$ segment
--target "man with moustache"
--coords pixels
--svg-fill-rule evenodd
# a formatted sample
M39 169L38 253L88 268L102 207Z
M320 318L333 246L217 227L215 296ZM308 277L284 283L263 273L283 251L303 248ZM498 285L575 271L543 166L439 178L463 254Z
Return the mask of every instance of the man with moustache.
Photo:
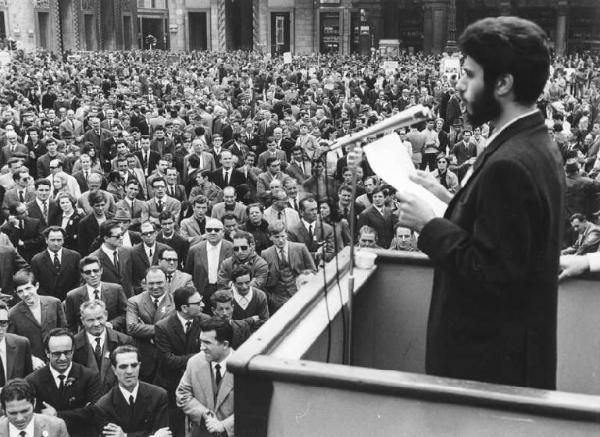
M548 135L543 116L535 106L549 75L550 54L543 29L531 22L517 17L498 17L480 20L467 27L458 42L465 57L462 76L456 88L467 109L470 124L477 126L489 120L494 127L486 147L466 176L463 188L451 199L443 219L436 217L429 206L414 196L400 193L399 222L421 234L417 245L434 262L435 272L427 337L426 370L428 374L503 384L549 389L556 388L557 275L561 239L563 202L565 186L559 151ZM450 199L445 188L433 183L430 176L420 173L415 179L440 198Z

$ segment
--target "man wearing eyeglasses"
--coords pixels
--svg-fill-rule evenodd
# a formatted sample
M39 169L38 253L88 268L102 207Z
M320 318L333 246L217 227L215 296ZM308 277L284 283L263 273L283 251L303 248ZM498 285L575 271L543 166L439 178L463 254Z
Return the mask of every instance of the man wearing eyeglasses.
M242 231L238 231L233 234L233 255L225 259L220 265L217 283L219 287L228 287L232 279L232 271L241 266L246 266L250 271L252 278L251 286L262 289L267 284L268 268L267 262L255 252L255 243L253 235L248 232Z
M158 322L155 327L155 340L158 353L158 369L155 383L166 389L169 396L169 423L174 436L185 435L185 418L181 410L177 407L175 399L175 391L183 375L189 358L200 351L199 335L201 322L211 318L202 312L204 305L201 294L192 286L177 287L173 293L173 298L176 310L167 317Z
M173 249L169 247L162 249L159 253L159 261L158 265L165 271L167 281L166 286L167 291L171 294L180 287L193 287L194 285L193 280L191 275L182 271L178 270L179 260L178 253Z
M51 416L56 416L64 420L71 437L90 437L89 429L93 414L92 406L101 396L98 374L78 363L73 362L74 338L71 332L63 328L49 330L44 340L44 346L48 364L30 375L25 379L34 387L37 397L36 402L37 412Z
M174 249L178 257L178 261L176 268L182 269L189 249L189 243L187 239L182 236L179 232L175 230L175 221L171 213L166 211L159 215L160 231L157 236L156 241L167 245Z
M217 289L218 275L219 267L225 259L231 256L233 252L232 247L232 243L223 239L224 233L224 225L217 219L211 218L206 221L206 240L199 243L191 247L186 260L185 271L192 275L196 289L200 291L203 296L204 303L207 307L210 302L210 296Z
M64 303L67 325L72 332L77 333L82 327L80 309L81 305L85 302L95 300L100 300L104 302L107 316L106 326L124 332L125 330L125 321L127 306L127 299L121 284L102 282L101 278L103 273L102 267L98 258L90 255L82 259L79 263L79 270L85 283L83 286L73 289L68 292Z
M156 222L161 212L166 211L171 212L176 220L178 221L181 210L181 204L178 200L168 196L166 193L166 180L162 177L158 177L151 181L151 185L154 195L154 197L147 201L148 211L151 218Z
M149 221L141 223L140 234L143 241L133 246L131 251L132 269L133 273L134 289L141 291L142 287L142 283L146 270L152 265L157 265L159 261L159 252L170 247L164 244L156 242L157 232L154 224Z

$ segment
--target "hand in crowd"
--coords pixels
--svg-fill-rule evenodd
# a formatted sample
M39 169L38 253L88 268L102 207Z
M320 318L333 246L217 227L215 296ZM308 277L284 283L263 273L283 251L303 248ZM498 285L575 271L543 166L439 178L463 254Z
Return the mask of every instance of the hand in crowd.
M32 361L33 369L34 371L39 369L45 367L45 362L41 359L34 355L32 355Z
M50 416L56 416L57 414L57 412L55 408L47 403L48 402L43 402L44 409L43 407L41 410L41 414L47 415Z
M404 193L399 192L395 194L399 202L398 222L407 227L420 233L424 226L432 219L436 217L434 212L428 204L422 199L411 193L403 192Z
M570 277L573 277L581 275L589 270L589 262L587 257L579 255L561 255L560 260L559 267L560 265L559 281L565 280Z
M221 433L225 431L225 428L222 422L217 419L213 416L208 416L205 418L205 422L207 430L211 433L215 433L216 434Z
M158 430L154 433L152 437L171 437L172 435L172 433L168 427L166 427Z
M113 423L108 423L108 424L104 426L102 433L103 436L108 437L126 437L126 435L120 426L117 425Z
M446 203L448 203L452 197L452 193L451 193L443 186L439 182L433 175L432 173L427 171L421 170L416 170L416 173L410 176L410 180L420 185L429 191L433 194L439 199Z

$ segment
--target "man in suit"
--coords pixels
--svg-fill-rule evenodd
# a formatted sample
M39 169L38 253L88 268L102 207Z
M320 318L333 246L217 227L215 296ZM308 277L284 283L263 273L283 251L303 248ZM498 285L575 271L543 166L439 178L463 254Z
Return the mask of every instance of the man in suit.
M159 261L158 265L165 271L166 277L166 288L168 293L172 294L176 289L184 287L194 287L192 276L189 274L181 271L177 269L179 262L178 254L175 250L169 247L167 247L159 251Z
M220 159L221 167L215 170L211 175L210 180L223 190L227 186L232 186L237 189L241 185L246 183L247 181L243 174L236 172L233 166L233 154L227 150L223 150L220 154Z
M233 245L232 247L233 253L231 257L227 258L220 264L218 276L218 286L226 288L230 285L232 279L231 275L234 270L241 266L247 267L252 275L252 285L262 289L266 285L268 274L268 267L266 262L255 251L255 240L253 235L247 231L237 231L233 232L232 239Z
M166 192L168 196L177 200L180 202L187 202L187 197L184 186L177 183L179 175L178 170L174 167L170 167L165 170Z
M141 237L143 241L135 245L131 251L131 257L133 276L133 285L137 295L142 291L142 282L145 276L146 270L152 265L157 265L159 260L159 252L170 247L164 244L156 242L157 231L153 223L147 221L142 223L141 228Z
M299 146L294 146L291 153L292 155L291 161L285 170L285 173L295 179L298 183L302 184L310 175L310 162L306 161L304 156L303 149Z
M126 344L133 344L133 339L129 336L115 330L110 327L105 303L100 300L86 300L80 306L82 330L74 335L74 349L73 360L98 374L101 393L105 394L115 385L116 379L110 363L109 355L116 347Z
M105 197L105 210L108 215L114 214L116 210L116 203L113 195L109 192L101 189L102 183L104 182L103 177L100 173L94 172L89 175L87 181L89 190L83 193L77 201L77 206L82 209L87 213L92 212L92 205L89 196L95 192L102 192Z
M210 304L210 295L217 289L218 275L219 267L224 260L232 255L232 244L228 241L223 239L224 233L224 226L219 220L212 218L207 220L206 231L206 240L201 242L190 248L186 262L185 271L192 275L196 289L201 292L206 306Z
M114 283L107 283L101 281L103 271L100 262L98 258L91 255L83 258L79 263L78 267L82 277L85 282L85 285L71 290L67 293L64 305L67 324L70 330L75 333L82 329L81 320L80 307L85 301L100 300L104 303L107 316L106 325L110 328L124 332L126 327L125 322L127 306L127 299L121 285Z
M588 221L584 214L576 213L570 217L570 223L572 228L577 236L577 238L573 245L561 251L561 255L566 255L570 254L581 255L596 252L600 243L600 227Z
M20 157L20 156L29 157L29 152L28 147L24 145L19 143L18 140L19 139L17 134L14 130L12 131L7 131L5 136L6 140L6 145L1 148L0 153L0 167L6 165L9 159L15 156Z
M127 331L135 340L141 354L142 366L140 377L147 382L154 381L157 366L156 359L156 348L154 343L155 323L166 317L174 308L172 295L166 292L166 276L161 267L151 266L148 270L145 279L145 291L128 299L127 318Z
M382 248L389 248L393 237L393 232L394 226L398 220L398 216L385 206L385 196L381 188L378 187L373 190L372 196L373 204L364 210L358 217L357 226L358 229L365 225L369 226L377 231L377 244Z
M154 197L147 201L148 213L154 222L158 224L158 217L161 212L166 211L172 212L171 213L178 222L181 209L181 203L176 199L169 197L166 192L166 180L162 177L153 178L151 185L154 193Z
M321 261L328 262L335 256L334 239L334 235L332 226L317 219L318 215L317 209L318 205L314 198L309 197L300 201L300 208L301 222L287 230L291 241L298 242L305 244L315 261L315 265L319 265Z
M86 153L84 153L79 156L79 160L81 164L81 171L75 172L72 176L74 177L78 184L82 193L89 190L88 181L88 177L93 173L98 171L96 170L92 170L91 165L91 157Z
M46 354L43 342L47 334L53 329L66 327L66 321L62 304L57 298L49 296L40 296L37 292L39 285L32 272L24 269L16 273L13 278L16 294L22 300L9 311L9 323L8 332L29 338L35 367L39 364L40 360L46 360Z
M170 437L169 422L166 391L162 388L140 381L139 374L143 366L138 348L128 345L118 347L111 352L110 357L112 369L117 379L117 385L98 400L94 406L94 423L98 433L104 436L123 437L121 436L138 437L152 436L156 437Z
M33 371L33 365L29 340L25 337L6 332L9 324L9 308L5 302L0 301L0 360L1 364L0 373L0 387L5 386L6 382L14 378L23 378Z
M142 136L140 145L141 149L135 152L134 153L140 162L146 178L152 174L155 171L161 156L160 154L150 149L150 138L147 136Z
M212 172L216 170L216 166L214 156L210 153L204 150L205 143L201 139L197 138L191 142L193 152L199 159L199 163L198 170L201 172L207 170ZM188 175L189 165L189 161L190 155L184 156L183 166L183 171L184 175Z
M267 144L267 150L258 156L257 165L263 172L268 170L268 162L269 158L274 158L280 162L278 163L287 163L287 157L284 151L277 148L276 144L273 138L269 137Z
M434 375L553 390L556 386L557 279L565 179L561 156L556 145L552 141L536 104L549 76L549 52L544 31L530 21L515 17L498 17L480 20L468 26L460 38L461 51L465 56L462 75L456 89L466 107L470 121L474 126L490 120L495 128L486 148L474 165L468 182L450 201L443 218L436 218L430 207L414 196L398 193L400 223L420 233L417 247L429 256L436 268L427 333L426 372ZM441 198L450 198L443 188L422 183ZM504 56L487 56L501 51ZM513 62L504 63L508 56Z
M112 283L121 285L125 294L128 298L134 294L133 281L133 267L131 256L131 250L126 248L122 247L123 232L119 223L114 220L106 220L100 227L99 233L102 244L100 248L90 254L99 260L102 271L101 278L102 282Z
M5 223L0 227L0 231L8 236L12 244L19 252L27 262L31 262L32 257L44 248L44 240L42 234L42 227L41 220L28 217L28 213L27 206L23 203L18 203L9 207L9 215Z
M5 415L0 418L0 437L11 437L15 435L22 435L28 437L69 437L66 425L63 419L42 414L34 413L35 405L35 391L32 385L26 380L19 378L15 378L7 383L0 394L0 403ZM13 432L16 428L17 434Z
M155 327L155 340L158 353L158 369L155 384L165 388L169 396L169 421L171 429L174 435L185 435L185 417L181 410L176 406L175 392L185 370L188 361L192 356L200 351L199 335L201 322L210 317L201 312L204 305L201 296L193 286L185 286L176 289L173 293L173 299L176 310L167 317L158 322Z
M203 195L198 195L192 200L193 216L183 219L180 224L180 232L182 237L187 239L191 247L196 242L200 241L202 236L204 235L207 221L206 215L208 208L208 199Z
M175 231L175 221L171 213L165 211L159 215L160 231L157 236L156 241L160 243L165 244L175 250L176 254L178 257L178 262L175 268L183 268L183 264L185 261L189 248L189 243L187 239L180 235L180 233Z
M191 427L191 433L192 437L231 436L234 432L234 410L233 375L227 371L226 363L232 352L231 344L233 333L231 325L226 321L219 318L214 318L201 324L200 340L201 344L201 352L190 358L176 392L177 404L189 419Z
M130 226L133 229L138 230L142 222L148 220L149 216L148 207L146 202L142 200L139 200L139 195L141 188L140 183L135 179L130 179L125 185L125 198L117 202L117 210L122 209L128 211L130 218Z
M31 268L40 285L39 294L53 296L62 301L65 299L68 291L74 288L80 283L79 264L81 257L78 252L63 247L66 236L65 230L58 226L50 226L44 230L43 234L45 238L47 249L35 255L31 261Z
M21 167L12 175L15 185L4 193L4 197L2 207L4 214L8 214L8 211L11 205L15 205L18 203L28 203L36 199L35 192L31 184L31 177L27 167Z
M59 135L63 138L64 132L69 131L74 138L82 137L84 133L83 123L75 118L75 112L71 109L67 109L67 118L63 122L59 124Z
M60 209L54 200L49 200L51 192L51 184L49 180L45 179L37 179L34 184L35 186L35 191L36 199L27 203L28 216L32 218L40 219L44 228L50 223L54 223L56 219L61 213Z
M79 251L82 256L89 254L92 250L93 243L99 235L100 229L100 223L104 223L108 220L106 208L107 198L104 192L99 190L90 193L88 200L89 199L92 209L88 214L79 221L78 226Z
M223 202L220 202L214 205L212 209L211 217L216 218L221 221L226 214L234 214L237 218L239 223L244 223L246 220L246 206L241 202L236 202L237 196L234 187L228 186L223 189Z
M91 403L95 403L100 397L100 388L98 376L93 371L78 363L72 361L74 349L74 338L71 332L63 328L59 328L50 330L45 338L44 343L48 364L37 370L25 379L34 387L37 397L37 408L39 412L52 416L56 416L64 420L70 435L76 437L88 437L90 422L93 418Z
M105 139L106 140L112 137L112 133L110 130L101 128L100 123L100 119L97 117L90 117L88 120L90 128L84 135L83 142L90 142L95 145L95 149L99 152L102 162L108 161L109 156L109 152L103 148Z
M288 241L288 236L285 224L281 221L275 221L269 224L269 233L273 246L266 249L261 253L262 258L267 262L269 269L268 279L265 290L267 293L270 314L272 314L278 309L297 291L296 278L302 273L307 271L316 272L316 268L314 263L313 258L305 245L301 243L297 243Z
M64 162L66 160L66 156L62 153L58 153L58 146L57 141L53 138L48 138L45 143L46 148L47 152L38 158L36 162L37 176L39 178L45 178L51 174L50 162L55 159L59 159Z

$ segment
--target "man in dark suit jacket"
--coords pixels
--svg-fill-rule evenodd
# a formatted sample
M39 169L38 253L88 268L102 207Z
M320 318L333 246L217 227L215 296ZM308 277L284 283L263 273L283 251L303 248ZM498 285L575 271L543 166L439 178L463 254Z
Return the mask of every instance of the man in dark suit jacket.
M166 437L172 435L169 431L169 419L167 405L167 393L163 388L139 381L140 361L139 351L133 346L126 345L117 347L110 355L111 365L119 383L98 400L94 406L94 423L99 434L110 435L126 435L130 437L145 437L151 435L155 437ZM137 389L137 395L133 395Z
M49 180L45 179L39 179L35 181L36 199L26 204L28 212L28 217L33 218L40 219L42 223L42 227L46 227L50 223L55 223L58 216L62 214L59 206L54 201L49 199L51 192L51 184ZM46 205L47 215L44 214L44 204Z
M47 249L35 255L32 259L31 264L31 268L40 285L39 293L43 295L48 295L56 297L60 300L64 300L67 292L78 285L80 281L79 268L79 262L81 257L78 252L64 248L63 246L66 236L65 230L58 226L50 226L44 230L43 234L46 241ZM58 258L58 263L54 259Z
M126 344L133 345L133 339L129 336L112 329L108 326L106 306L103 301L93 300L84 302L81 306L81 321L84 328L74 336L74 348L73 361L83 365L98 375L102 394L106 393L117 383L109 358L110 353L119 346Z
M104 303L107 314L107 324L111 328L124 332L126 328L125 321L127 306L127 299L121 285L113 283L101 283L102 269L99 259L93 256L86 256L79 264L81 275L85 282L84 286L76 288L68 292L64 303L66 319L69 328L73 332L78 332L82 327L81 322L80 307L84 302L98 299Z
M552 390L556 385L557 278L560 246L565 179L560 153L547 132L543 116L536 107L536 101L547 82L550 56L542 31L535 23L515 17L500 17L481 20L470 25L461 36L465 73L456 86L474 125L490 120L496 131L475 163L469 181L450 201L443 218L436 218L429 207L412 196L399 195L401 223L419 232L418 248L429 256L435 267L427 337L426 372L433 375ZM475 53L498 53L502 49L514 61L505 67L496 57L479 58ZM441 189L436 195L450 199ZM483 85L487 83L494 84L489 89Z
M144 171L144 175L147 177L151 175L155 170L157 166L161 156L159 153L152 150L150 150L150 139L147 137L142 137L141 142L141 150L134 152L135 155L138 159Z
M4 339L6 350L5 358L2 358L2 363L7 376L3 380L4 383L9 380L15 378L23 378L33 371L32 358L29 340L22 336L6 333L9 321L9 310L7 304L0 301L0 342ZM1 387L5 384L0 384Z
M21 270L15 274L13 279L16 292L21 301L12 308L9 313L9 323L8 332L20 335L29 338L32 354L39 359L45 360L46 356L43 340L52 329L66 327L66 321L62 304L57 298L49 296L39 296L37 292L39 285L33 273L27 270Z
M180 235L179 232L175 232L175 222L172 214L166 211L159 215L160 231L156 237L156 241L166 245L174 249L178 257L178 263L177 268L182 268L187 256L189 248L189 244L188 240Z
M12 296L14 301L14 291L13 276L16 272L29 266L29 265L11 244L9 238L4 234L0 232L0 290L3 295Z
M6 222L0 227L0 231L6 234L9 238L12 244L19 252L27 262L31 262L32 257L44 248L44 240L42 234L43 227L40 219L31 218L27 216L27 206L23 203L19 203L10 207L9 212L10 214Z
M220 155L220 160L221 166L211 173L210 180L222 189L228 186L232 186L236 188L241 185L248 183L244 175L234 170L233 163L232 153L227 150L223 150Z
M302 243L306 245L314 260L316 265L319 265L321 260L328 262L335 256L334 235L332 226L317 220L317 201L313 198L306 198L300 201L300 208L301 222L289 228L288 233L291 241Z
M122 237L123 233L119 223L113 220L108 220L100 225L100 237L103 242L100 248L90 254L99 260L102 270L102 274L101 278L102 282L118 284L122 286L126 296L129 297L134 294L133 281L133 265L131 257L131 250L126 248L122 247ZM117 264L115 264L115 253L116 251Z
M373 204L367 208L359 215L357 225L358 230L365 225L369 226L377 231L377 244L382 248L389 248L393 237L393 230L398 218L388 207L385 207L385 197L382 189L378 187L373 192Z
M139 290L135 293L138 294L142 291L142 282L145 276L147 269L152 265L157 265L159 260L159 253L170 246L156 242L157 232L154 225L148 221L141 224L141 234L143 242L134 245L131 251L131 257L133 276L133 285L135 290Z
M189 358L200 351L199 335L200 331L200 322L211 318L202 312L203 306L202 297L194 287L182 287L175 290L173 294L175 309L169 316L156 323L155 328L155 342L158 353L158 367L155 384L166 389L169 396L169 421L173 435L185 435L185 418L175 401L175 391L184 372Z
M45 340L45 350L48 361L47 365L37 370L26 378L34 387L37 395L37 411L45 414L57 416L65 421L70 435L74 437L90 437L89 427L93 417L91 404L95 403L100 397L100 388L98 376L92 370L72 361L73 354L74 338L72 333L66 329L57 328L50 331Z

